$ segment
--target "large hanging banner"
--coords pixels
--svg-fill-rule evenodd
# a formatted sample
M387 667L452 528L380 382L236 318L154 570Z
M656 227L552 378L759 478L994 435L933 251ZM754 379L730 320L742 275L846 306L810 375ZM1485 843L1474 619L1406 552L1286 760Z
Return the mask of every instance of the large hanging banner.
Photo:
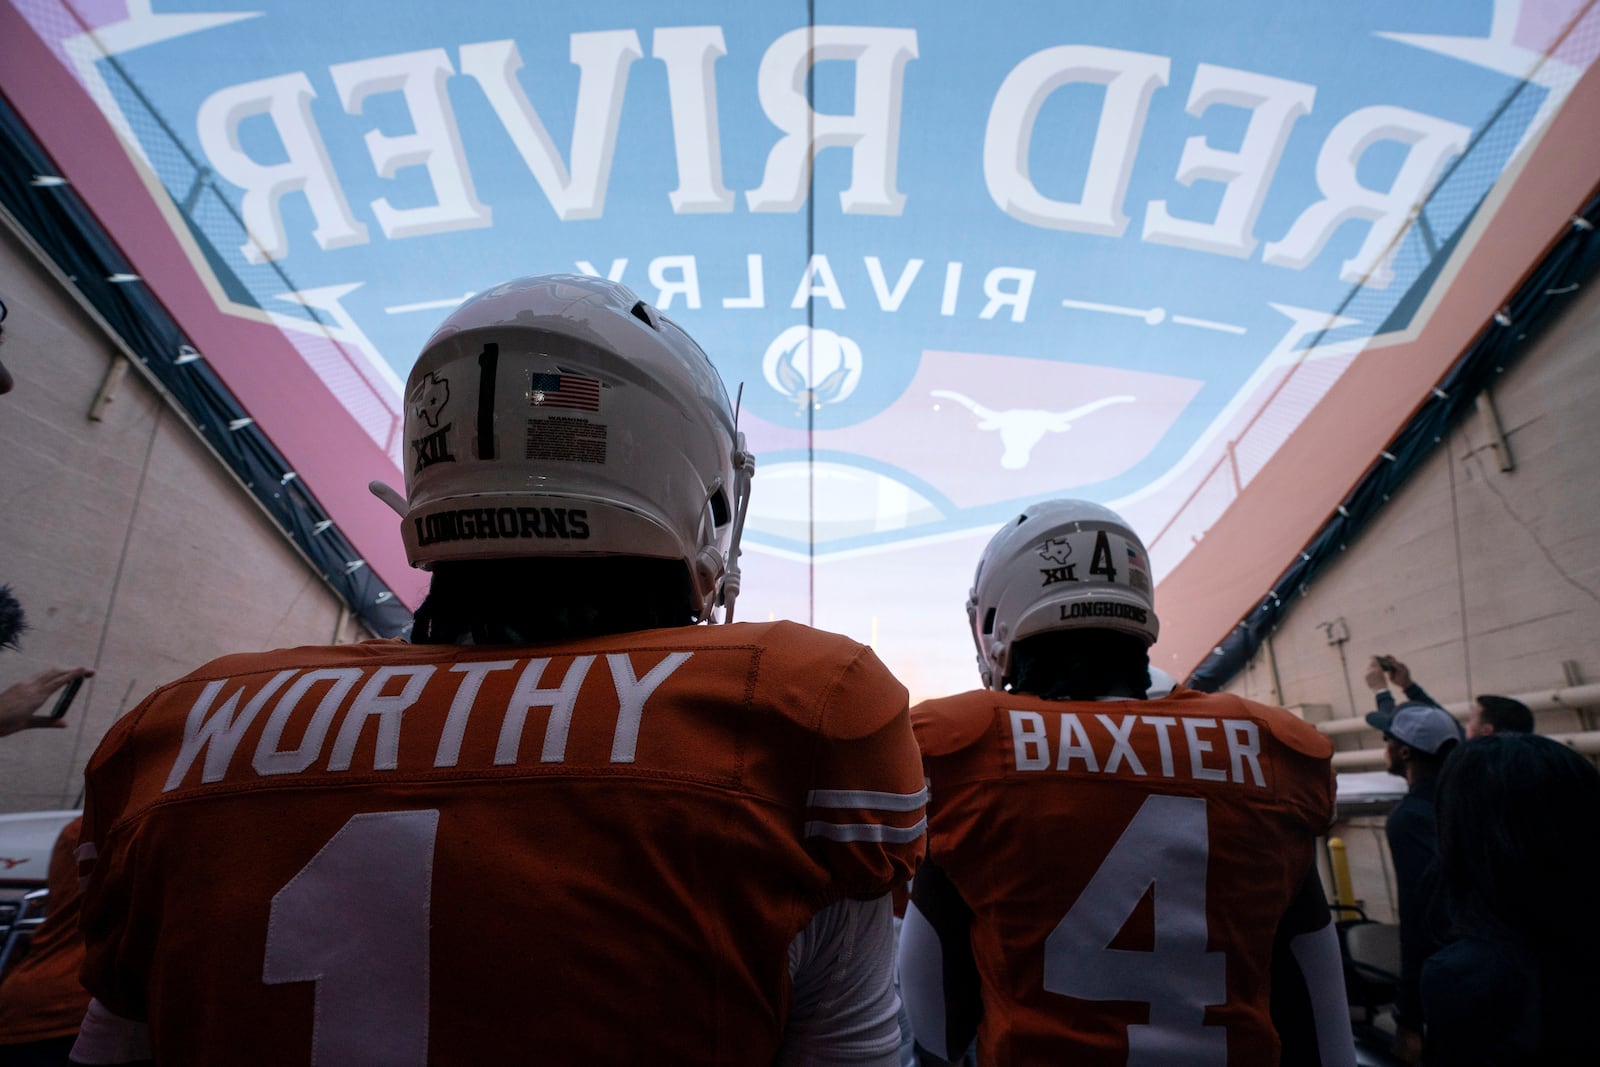
M992 529L1035 499L1082 495L1120 509L1147 540L1163 633L1153 661L1181 676L1258 600L1555 238L1600 178L1600 12L1594 0L1137 4L614 3L597 5L286 1L251 7L130 0L13 0L0 10L0 87L60 169L36 179L41 197L64 180L83 197L150 288L374 570L411 605L425 579L405 566L393 515L364 491L368 479L402 480L401 382L430 330L464 297L515 274L576 270L622 280L700 339L741 401L741 424L758 456L740 616L799 618L870 641L919 696L976 685L963 605L977 555Z

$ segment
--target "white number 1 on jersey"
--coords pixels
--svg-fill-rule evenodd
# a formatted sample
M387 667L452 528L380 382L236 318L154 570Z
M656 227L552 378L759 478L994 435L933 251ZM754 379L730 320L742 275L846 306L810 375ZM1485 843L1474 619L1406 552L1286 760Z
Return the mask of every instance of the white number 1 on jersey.
M312 1067L348 1067L365 1064L405 1067L427 1064L429 997L429 916L434 846L439 820L437 809L357 814L351 818L272 899L262 979L268 984L315 982Z
M1193 797L1153 796L1147 798L1045 943L1044 986L1047 991L1086 1000L1138 1001L1150 1004L1149 1025L1130 1025L1128 1067L1219 1067L1226 1064L1226 1036L1223 1027L1203 1025L1205 1007L1226 1002L1225 955L1207 949L1206 887L1208 842L1205 799ZM1108 947L1150 887L1154 887L1154 948L1148 952Z

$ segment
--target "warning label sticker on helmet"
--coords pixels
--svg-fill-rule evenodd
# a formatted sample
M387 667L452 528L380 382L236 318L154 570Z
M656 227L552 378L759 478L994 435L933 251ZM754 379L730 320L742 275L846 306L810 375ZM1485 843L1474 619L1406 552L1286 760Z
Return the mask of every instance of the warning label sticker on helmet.
M553 460L601 464L606 462L608 429L604 423L595 423L583 418L557 416L549 418L528 420L525 445L525 460Z

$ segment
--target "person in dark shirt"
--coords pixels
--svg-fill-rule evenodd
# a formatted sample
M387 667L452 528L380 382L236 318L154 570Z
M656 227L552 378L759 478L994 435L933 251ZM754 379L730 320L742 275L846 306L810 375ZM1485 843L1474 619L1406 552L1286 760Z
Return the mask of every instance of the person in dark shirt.
M1498 733L1533 733L1534 727L1532 711L1524 704L1512 698L1485 694L1477 697L1466 722L1467 739L1474 739Z
M1394 1009L1396 1029L1393 1053L1403 1064L1417 1064L1422 1056L1423 1012L1420 990L1420 976L1423 963L1440 942L1428 924L1428 907L1432 896L1436 850L1434 797L1437 775L1447 755L1462 739L1461 727L1449 713L1436 705L1409 701L1390 711L1381 709L1368 714L1365 721L1383 733L1389 772L1405 777L1409 791L1387 819L1386 833L1395 872L1401 947L1401 972Z
M1579 754L1551 739L1515 732L1501 732L1466 743L1447 763L1437 782L1439 890L1457 938L1428 959L1422 971L1421 990L1428 1025L1424 1061L1431 1067L1564 1067L1595 1062L1592 1020L1594 990L1600 989L1600 930L1590 898L1600 878L1600 772Z

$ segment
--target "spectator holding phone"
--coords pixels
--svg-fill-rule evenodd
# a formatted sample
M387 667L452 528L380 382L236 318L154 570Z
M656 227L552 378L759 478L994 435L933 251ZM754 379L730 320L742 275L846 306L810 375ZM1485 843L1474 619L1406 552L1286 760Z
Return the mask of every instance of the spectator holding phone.
M0 691L0 737L31 728L59 728L65 725L61 720L83 679L95 673L91 668L48 669ZM25 614L8 586L0 586L0 648L17 648L17 639L26 627ZM53 708L46 714L37 714L50 697L59 690L61 694Z
M1450 751L1464 740L1461 726L1451 714L1427 699L1427 693L1411 683L1403 664L1381 655L1370 662L1366 680L1377 696L1377 709L1366 716L1366 722L1383 733L1388 771L1407 779L1407 794L1387 818L1385 829L1394 869L1401 954L1401 974L1394 1005L1395 1034L1392 1052L1402 1064L1415 1065L1421 1060L1423 1041L1423 1008L1420 990L1421 967L1442 941L1441 932L1431 928L1428 916L1436 882L1434 867L1437 851L1434 798L1437 775ZM1397 706L1384 681L1385 676L1402 677L1407 700Z
M1406 664L1388 654L1378 654L1369 660L1365 677L1368 687L1374 692L1379 712L1392 713L1395 707L1395 700L1390 688L1391 683L1400 688L1407 701L1438 705L1436 701L1417 683L1413 680Z
M0 692L0 737L32 728L63 728L65 724L62 718L83 679L95 673L90 668L52 668L39 673ZM50 712L45 714L38 713L52 695L60 692Z
M1484 694L1476 697L1465 723L1466 738L1473 739L1501 732L1534 733L1533 712L1522 702L1504 696ZM1389 691L1390 682L1400 687L1408 700L1431 704L1438 704L1412 677L1406 664L1387 654L1372 657L1367 668L1366 681L1377 697L1379 711L1393 711L1393 698Z

